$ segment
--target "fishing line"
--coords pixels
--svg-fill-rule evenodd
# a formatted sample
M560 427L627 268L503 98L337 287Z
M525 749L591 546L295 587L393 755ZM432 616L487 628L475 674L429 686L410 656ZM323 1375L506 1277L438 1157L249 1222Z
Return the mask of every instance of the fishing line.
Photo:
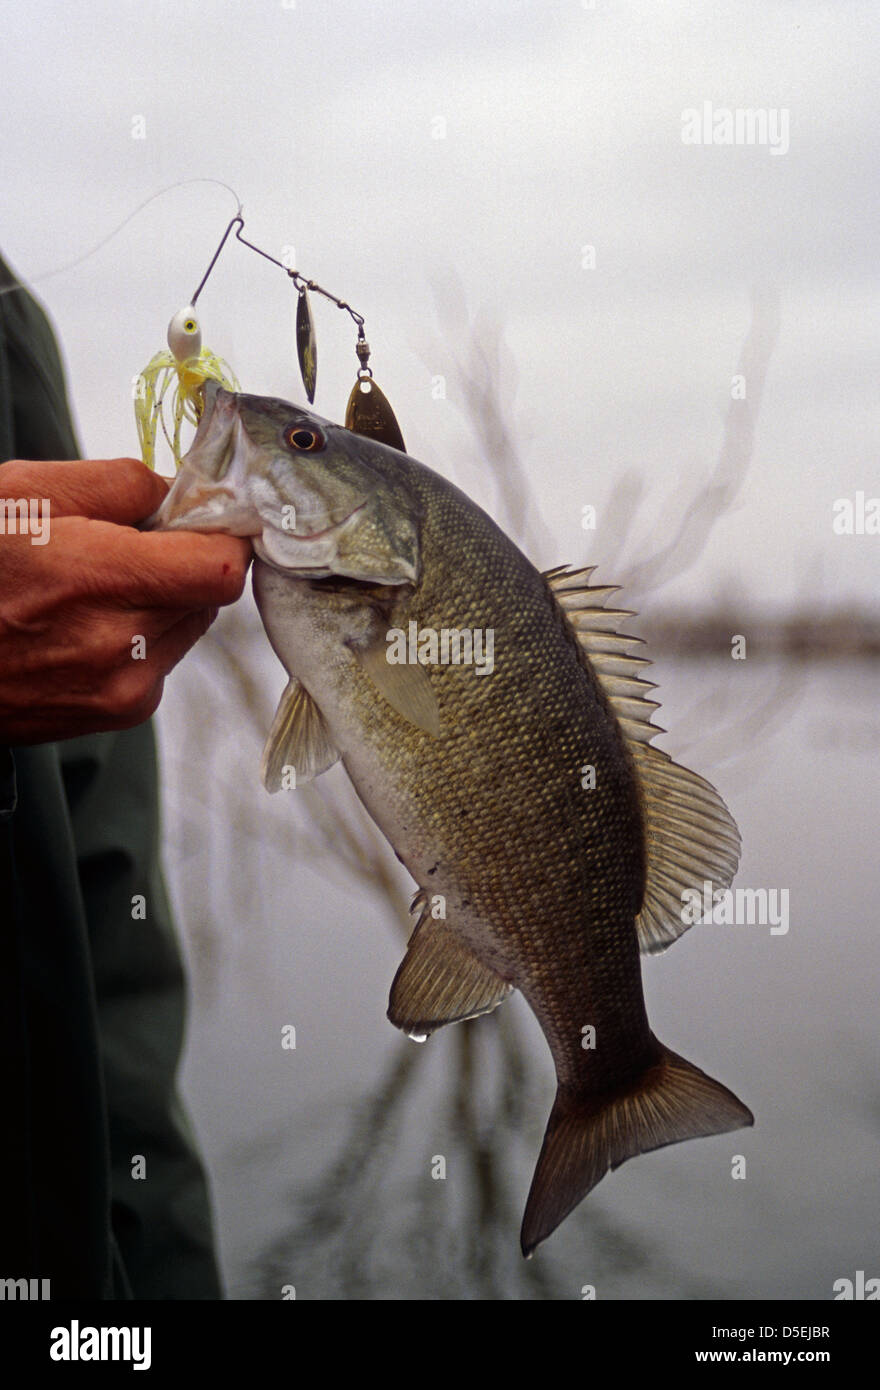
M236 201L238 212L242 211L242 203L234 189L224 181L209 177L196 177L172 183L160 189L145 199L112 230L92 247L74 260L63 265L35 276L28 276L28 284L36 284L77 267L99 251L106 245L147 206L156 199L177 188L199 183L208 183L221 187L230 193ZM18 291L25 287L13 284L0 290L0 294L6 294Z

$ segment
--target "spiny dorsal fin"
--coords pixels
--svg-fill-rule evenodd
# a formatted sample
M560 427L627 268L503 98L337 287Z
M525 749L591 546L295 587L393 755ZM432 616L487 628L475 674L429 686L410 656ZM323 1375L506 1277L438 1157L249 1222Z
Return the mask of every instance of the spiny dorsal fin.
M330 738L325 721L316 703L300 683L291 676L279 703L264 749L261 767L261 776L265 787L271 794L282 789L283 768L287 766L294 768L297 785L310 782L335 763L341 755Z
M729 887L739 862L740 839L737 827L720 796L706 780L676 763L664 752L650 746L650 739L664 730L650 722L658 703L647 697L654 684L640 679L638 671L650 662L631 653L642 640L619 634L618 627L631 612L608 609L604 605L617 586L588 586L594 567L575 572L562 566L544 575L601 685L626 738L637 768L646 833L647 873L644 900L636 922L641 949L650 953L660 952L680 936L689 924L682 921L682 893L690 888L702 895L704 881L711 881L714 889Z
M471 1019L492 1011L512 992L513 986L480 962L467 945L445 921L431 919L427 894L420 890L411 906L422 911L410 940L406 955L392 983L388 1013L389 1020L408 1034L422 1039L445 1024Z

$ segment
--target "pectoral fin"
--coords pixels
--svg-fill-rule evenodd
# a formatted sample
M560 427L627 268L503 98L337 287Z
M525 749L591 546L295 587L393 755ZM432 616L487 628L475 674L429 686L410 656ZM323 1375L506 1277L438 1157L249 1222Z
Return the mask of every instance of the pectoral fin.
M440 715L436 696L425 666L407 663L389 664L386 658L387 649L383 644L376 643L357 651L357 656L374 685L388 703L404 718L417 727L435 737L440 736Z
M479 961L470 949L445 922L431 920L424 913L411 938L406 955L395 977L391 990L388 1017L391 1022L411 1036L423 1038L445 1024L471 1019L492 1011L512 992L513 986Z
M264 749L261 767L261 775L265 787L271 794L281 789L284 767L290 767L295 771L296 784L310 782L335 763L341 755L330 738L326 723L317 705L302 685L291 677L279 703Z

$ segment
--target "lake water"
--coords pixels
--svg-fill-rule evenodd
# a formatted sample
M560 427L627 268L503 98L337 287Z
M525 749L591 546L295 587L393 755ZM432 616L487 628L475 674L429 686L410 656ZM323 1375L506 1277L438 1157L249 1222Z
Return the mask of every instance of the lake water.
M360 813L338 765L314 788L268 797L259 781L260 742L284 679L248 607L241 604L172 676L161 713L167 871L192 972L192 1001L183 1086L212 1178L224 1272L232 1298L279 1299L286 1284L301 1298L424 1299L579 1298L588 1284L604 1299L830 1299L836 1278L880 1273L880 1055L877 809L880 805L880 669L871 665L829 666L742 662L658 664L664 748L714 781L738 820L744 849L736 886L788 890L788 928L700 924L643 968L651 1026L663 1041L733 1089L756 1113L755 1129L674 1146L630 1161L604 1180L528 1263L518 1253L519 1224L554 1090L550 1052L518 994L488 1018L442 1031L420 1047L386 1021L387 993L405 944L409 878ZM320 792L344 809L347 839L336 851L315 820ZM281 1046L287 1026L295 1028L295 1049Z

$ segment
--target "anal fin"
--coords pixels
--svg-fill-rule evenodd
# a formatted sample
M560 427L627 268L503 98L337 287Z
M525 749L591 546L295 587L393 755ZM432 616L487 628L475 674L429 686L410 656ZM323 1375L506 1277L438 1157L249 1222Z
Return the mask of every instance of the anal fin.
M406 955L392 983L388 1013L389 1020L409 1035L422 1039L441 1026L477 1017L492 1011L512 992L514 986L479 961L472 951L445 922L432 920L424 913L411 938Z

